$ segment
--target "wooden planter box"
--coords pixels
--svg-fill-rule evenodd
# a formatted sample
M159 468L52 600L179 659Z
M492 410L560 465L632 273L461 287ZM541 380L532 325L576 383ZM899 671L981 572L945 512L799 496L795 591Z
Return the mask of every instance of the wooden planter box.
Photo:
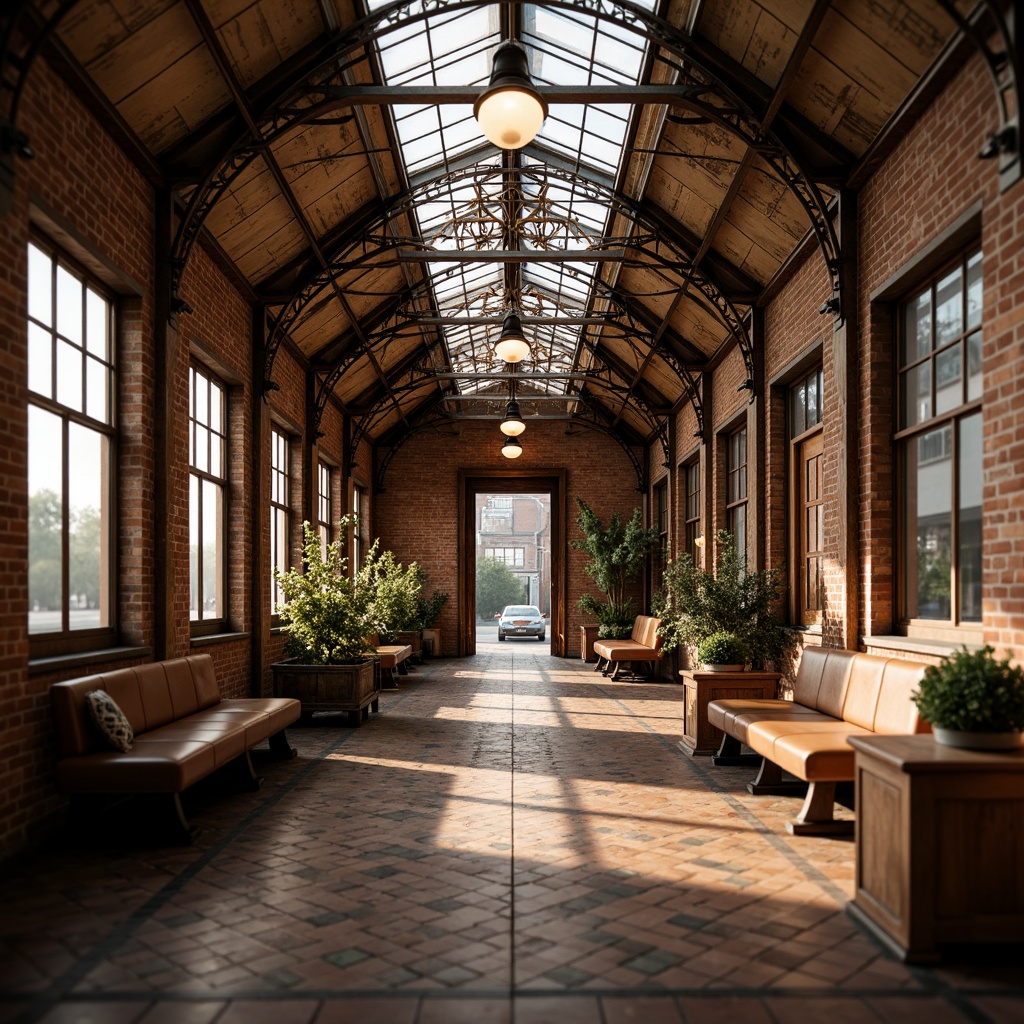
M421 638L427 647L432 647L429 653L434 657L441 657L441 632L438 628L422 629Z
M599 624L596 623L592 624L584 624L580 626L581 634L581 658L586 662L596 662L596 657L594 650L594 644L598 637Z
M418 630L404 630L398 632L397 638L397 643L401 645L409 645L412 649L411 659L417 663L422 663L423 658L422 649L422 632Z
M300 699L303 717L308 718L314 712L348 712L353 725L358 726L370 711L377 712L379 708L380 676L374 670L374 660L367 659L362 662L353 664L318 666L290 661L272 664L274 696Z

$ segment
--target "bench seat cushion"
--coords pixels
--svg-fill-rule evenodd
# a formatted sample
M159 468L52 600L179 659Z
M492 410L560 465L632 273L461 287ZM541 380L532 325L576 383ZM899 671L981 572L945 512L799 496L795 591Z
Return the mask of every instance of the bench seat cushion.
M376 653L380 660L380 665L382 669L395 669L399 663L410 657L412 653L412 649L410 645L384 645L376 648Z
M810 782L852 780L854 776L854 751L847 743L847 737L854 735L870 735L871 731L851 723L813 712L807 716L795 716L785 719L769 719L750 723L746 732L746 742L749 747L791 774Z
M594 647L595 654L608 660L653 660L661 657L661 652L633 640L604 640L595 642Z
M730 698L716 700L709 703L707 711L708 720L711 725L732 735L742 743L747 743L746 736L749 725L754 722L768 720L788 720L797 719L804 720L819 714L813 710L789 700L772 698Z

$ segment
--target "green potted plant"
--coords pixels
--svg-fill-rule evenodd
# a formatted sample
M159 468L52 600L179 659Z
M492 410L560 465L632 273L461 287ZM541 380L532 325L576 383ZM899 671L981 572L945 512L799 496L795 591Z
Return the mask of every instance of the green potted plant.
M662 623L658 633L663 637L663 649L669 651L681 646L694 647L715 634L725 632L735 637L746 651L746 657L755 669L762 669L767 662L776 662L789 646L796 642L796 633L786 627L774 611L781 595L780 575L777 570L748 570L729 532L721 529L716 535L717 561L712 570L696 566L689 554L668 562L664 573Z
M287 601L277 608L286 637L285 648L290 660L272 665L275 695L300 699L304 718L316 711L348 711L360 722L365 708L376 704L378 693L375 685L372 656L373 648L367 639L373 631L370 591L348 575L348 561L344 554L348 529L355 517L347 516L340 521L340 537L322 553L320 535L304 522L303 572L293 568L286 572L275 571L275 577Z
M1024 728L1024 669L1011 663L1009 659L996 660L993 647L987 645L972 652L965 647L943 659L942 663L925 669L919 688L911 697L922 717L932 725L936 741L950 746L979 749L1011 749L1019 746Z
M433 656L439 656L441 652L441 641L440 630L435 626L445 605L449 599L449 594L445 592L440 592L435 589L429 599L420 596L417 603L417 623L421 632L422 642L424 649ZM424 576L424 587L426 583L426 576Z
M579 598L579 606L583 611L596 617L599 624L598 636L603 639L627 638L632 630L635 614L633 600L625 595L627 585L639 577L645 565L648 554L658 541L657 529L642 527L642 508L636 507L624 525L618 512L613 514L606 530L597 515L582 498L576 497L579 512L577 524L584 537L570 542L573 548L587 553L591 557L584 569L607 599L601 602L588 593Z
M747 649L744 641L731 632L719 631L704 638L697 644L697 656L705 671L738 671L743 669L747 660Z
M379 552L379 540L375 540L356 575L357 585L367 589L371 595L369 612L373 625L373 630L382 645L400 644L412 646L414 658L422 650L419 629L414 630L424 575L415 561L404 567L390 550Z

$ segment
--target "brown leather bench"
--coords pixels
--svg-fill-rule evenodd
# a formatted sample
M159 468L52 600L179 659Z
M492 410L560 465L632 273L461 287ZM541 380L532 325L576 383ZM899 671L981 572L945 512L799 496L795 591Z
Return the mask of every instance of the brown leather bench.
M385 645L376 647L376 655L381 675L383 689L397 689L396 669L398 674L407 675L409 671L408 660L412 653L412 647L408 645Z
M744 744L763 758L760 774L747 788L754 794L792 793L804 784L783 782L784 771L809 784L804 804L797 818L786 825L792 834L850 834L853 823L834 819L836 783L854 781L855 753L846 738L874 734L910 734L930 731L930 726L921 720L910 698L927 666L919 662L824 648L805 648L793 687L793 699L721 699L708 703L708 722L725 733L714 764L741 764L740 745Z
M249 750L268 739L272 754L281 760L296 756L284 730L300 716L300 701L288 698L221 699L211 656L205 654L134 667L53 684L50 689L58 756L56 775L59 790L72 797L73 813L85 814L81 799L100 794L149 794L170 796L172 824L181 830L180 837L190 841L192 832L181 807L180 794L199 780L232 762L250 788L258 788L260 781L253 770ZM112 748L98 732L87 711L86 694L95 690L105 690L121 708L134 733L132 749L124 752Z
M638 662L648 664L660 660L663 656L661 649L662 639L657 632L662 620L649 616L640 615L636 617L630 639L621 640L600 639L595 641L593 650L598 659L594 671L600 670L606 676L610 671L612 680L618 680L621 664Z

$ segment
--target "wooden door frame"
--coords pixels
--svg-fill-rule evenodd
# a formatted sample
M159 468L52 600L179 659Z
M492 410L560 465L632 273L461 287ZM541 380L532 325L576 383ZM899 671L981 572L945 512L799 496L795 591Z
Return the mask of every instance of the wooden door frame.
M563 469L459 469L458 474L458 507L459 537L457 559L459 590L457 597L459 613L458 632L458 652L461 657L475 654L475 579L476 557L475 534L475 498L478 493L549 493L551 502L551 616L549 620L552 656L565 657L567 649L567 568L565 528L567 513L567 471Z

